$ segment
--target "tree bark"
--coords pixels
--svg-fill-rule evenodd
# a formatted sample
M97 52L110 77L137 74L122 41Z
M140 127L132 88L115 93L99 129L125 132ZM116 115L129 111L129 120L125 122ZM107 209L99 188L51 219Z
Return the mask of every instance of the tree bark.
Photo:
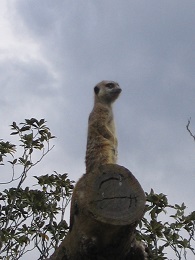
M84 174L77 183L74 189L71 203L70 226L70 230L58 249L54 253L49 260L95 260L93 259L101 260L128 259L135 260L147 259L143 245L135 240L135 229L138 223L141 219L144 213L145 203L145 194L139 183L129 170L116 164L108 164L99 167L96 171L90 174Z

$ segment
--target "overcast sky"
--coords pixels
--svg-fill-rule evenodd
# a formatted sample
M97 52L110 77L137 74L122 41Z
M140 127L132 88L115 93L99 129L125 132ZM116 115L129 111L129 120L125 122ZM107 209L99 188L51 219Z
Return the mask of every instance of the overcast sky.
M128 0L103 0L95 1L87 0L83 1L61 0L0 0L0 117L1 123L0 138L14 142L16 137L9 137L9 126L13 121L22 122L26 118L34 117L38 119L45 118L52 132L58 138L53 141L55 148L45 159L39 167L33 171L32 175L40 175L50 173L54 170L60 173L68 172L70 179L76 180L86 171L84 162L87 136L87 125L88 117L93 105L93 88L100 80L113 80L118 82L122 89L122 94L114 105L114 111L119 143L119 155L118 164L125 166L136 176L145 191L149 192L151 188L168 195L170 203L180 203L185 202L190 212L194 210L195 184L195 143L186 130L187 121L191 116L191 130L195 132L195 14L195 0L189 0Z

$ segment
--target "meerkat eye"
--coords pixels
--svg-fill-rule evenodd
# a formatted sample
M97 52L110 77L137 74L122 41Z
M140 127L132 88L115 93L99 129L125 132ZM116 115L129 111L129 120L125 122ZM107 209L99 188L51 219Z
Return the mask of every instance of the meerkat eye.
M106 87L110 89L114 88L114 83L108 83L107 82Z

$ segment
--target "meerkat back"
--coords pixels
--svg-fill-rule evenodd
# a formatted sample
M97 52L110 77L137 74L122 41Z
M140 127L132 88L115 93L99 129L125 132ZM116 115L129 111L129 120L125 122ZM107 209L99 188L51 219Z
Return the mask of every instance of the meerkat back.
M115 130L115 126L112 107L113 102L117 99L122 90L118 84L118 83L111 81L102 81L95 86L94 91L94 106L92 111L90 114L88 122L88 128L87 145L85 163L86 161L86 173L93 173L94 170L101 165L113 163L116 163L117 159L117 139Z

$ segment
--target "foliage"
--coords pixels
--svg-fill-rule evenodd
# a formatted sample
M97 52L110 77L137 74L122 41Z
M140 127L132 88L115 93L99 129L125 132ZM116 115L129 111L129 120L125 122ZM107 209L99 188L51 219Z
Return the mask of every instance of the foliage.
M6 158L11 168L11 180L0 184L5 184L16 183L15 187L5 189L0 192L0 259L20 259L26 252L37 249L40 255L39 259L44 259L48 257L51 249L56 249L59 244L64 238L68 231L68 226L64 218L65 210L70 200L73 188L73 181L69 180L67 173L59 174L56 172L50 175L34 176L37 182L36 189L32 189L25 187L24 182L28 176L31 169L41 162L44 157L51 151L50 144L53 137L44 119L39 120L32 118L18 125L14 121L11 126L11 135L19 136L19 145L17 146L7 141L0 140L0 167L4 165ZM166 195L161 193L157 195L152 189L151 192L146 194L147 200L146 213L139 225L139 230L137 233L137 239L141 240L145 243L149 255L149 259L155 260L168 259L166 253L167 249L172 249L177 259L187 259L187 255L189 251L195 256L195 211L188 215L185 214L186 208L184 203L181 204L169 205ZM174 212L167 219L166 213ZM18 158L16 152L21 154ZM186 129L189 129L189 121Z
M146 213L141 222L139 226L140 227L139 232L137 235L138 239L143 241L146 245L149 256L149 259L157 260L164 259L168 259L166 255L166 249L172 249L178 259L188 259L187 254L190 250L194 256L195 254L195 211L190 214L186 216L185 213L186 207L184 203L181 205L175 204L174 206L168 204L167 196L161 193L157 195L152 189L151 192L146 194L147 202L146 209ZM168 221L165 221L166 217L166 213L172 211L173 211L173 214L169 216Z
M68 231L68 225L64 219L64 215L66 207L69 203L73 187L73 182L69 180L67 174L59 174L55 172L51 175L36 176L37 183L37 189L31 189L28 187L23 188L24 182L28 175L31 168L40 163L45 156L53 147L50 149L50 140L54 138L49 129L45 124L45 119L38 120L33 118L27 119L18 126L14 121L11 127L12 131L11 135L19 135L19 147L8 142L0 141L0 164L4 165L5 158L11 156L12 160L8 161L12 168L11 180L2 184L17 182L16 186L8 189L3 190L0 194L0 259L19 259L27 252L36 248L40 253L40 259L44 259L49 255L49 251L57 247ZM17 150L21 150L22 155L18 157L14 157ZM35 160L37 154L33 157L37 149L39 152L39 157Z

